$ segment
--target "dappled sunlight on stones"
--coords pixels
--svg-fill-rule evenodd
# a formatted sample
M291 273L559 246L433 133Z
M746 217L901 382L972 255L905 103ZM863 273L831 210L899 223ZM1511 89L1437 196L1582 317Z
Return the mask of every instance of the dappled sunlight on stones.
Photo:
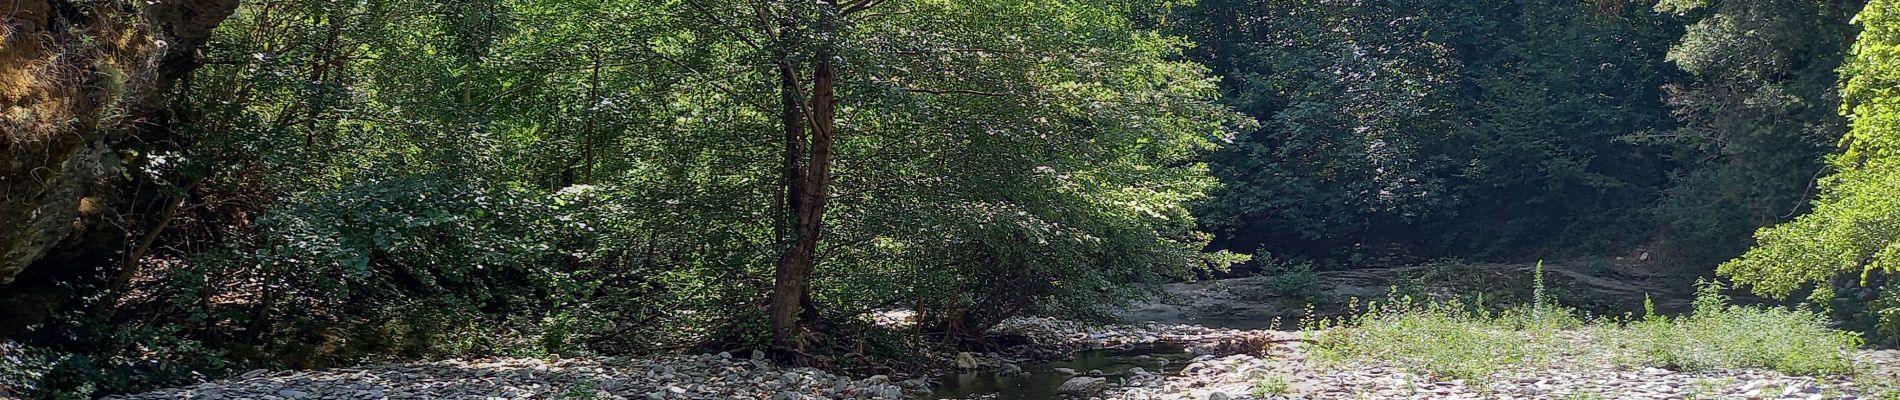
M252 372L227 380L114 398L119 399L328 399L516 399L539 398L656 399L810 399L818 398L893 399L925 388L922 381L893 382L882 375L859 379L844 378L811 368L781 368L756 360L705 355L633 360L617 358L549 361L530 359L456 360L429 363L388 365L314 371Z
M1377 364L1321 365L1307 358L1305 348L1300 332L1224 329L1190 325L1091 325L1059 320L1029 318L1010 321L1001 329L1035 338L1039 344L1064 339L1074 348L1109 347L1158 341L1177 342L1202 351L1180 372L1108 388L1092 398L1113 399L1439 399L1552 399L1569 398L1624 399L1871 399L1883 392L1862 385L1881 382L1900 384L1900 350L1861 350L1855 357L1868 374L1858 381L1852 377L1803 377L1756 369L1724 369L1690 372L1641 367L1618 367L1611 356L1584 346L1553 355L1552 368L1532 371L1507 371L1479 380L1446 380L1417 375L1399 365ZM1233 354L1233 342L1262 339L1279 340L1267 355ZM1561 336L1567 340L1589 341L1590 331L1565 331ZM1285 383L1282 388L1268 382Z
M1096 325L1046 318L1018 318L1002 324L997 333L1023 335L1035 343L1022 351L1050 360L1080 349L1125 347L1164 342L1183 344L1197 354L1176 372L1130 369L1117 380L1100 380L1102 373L1078 374L1073 390L1100 399L1549 399L1572 397L1610 399L1760 398L1765 399L1875 399L1863 385L1869 382L1900 382L1900 350L1862 350L1855 357L1869 372L1859 381L1849 377L1801 377L1760 370L1717 370L1686 372L1640 367L1616 367L1612 357L1587 350L1553 355L1552 368L1532 371L1506 371L1479 380L1441 380L1416 374L1399 365L1371 363L1325 366L1308 359L1301 332L1225 329L1191 325ZM761 400L911 398L923 396L929 385L925 380L885 377L842 377L810 368L781 368L753 358L724 354L634 359L611 357L549 361L534 359L455 360L427 363L378 365L315 371L249 371L225 380L128 396L113 399L296 399L300 400L597 398L604 399L757 399ZM979 369L1002 368L1030 360L983 352L975 356ZM1233 341L1272 341L1272 351L1235 355ZM1571 340L1588 340L1587 332L1565 332Z

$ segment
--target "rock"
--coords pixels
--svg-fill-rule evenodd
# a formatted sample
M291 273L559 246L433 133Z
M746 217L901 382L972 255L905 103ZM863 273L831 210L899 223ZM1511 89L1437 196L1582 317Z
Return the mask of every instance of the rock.
M809 368L779 367L762 360L746 360L743 353L639 358L582 358L555 362L545 359L496 359L377 365L298 372L254 370L228 379L139 394L115 395L108 400L239 399L328 400L561 398L577 385L592 381L595 399L721 399L788 400L902 398L928 391L931 384L924 377L895 382L890 376L840 376ZM1568 393L1593 393L1605 399L1660 400L1710 396L1737 398L1746 391L1768 399L1869 398L1868 394L1846 380L1786 376L1767 371L1723 369L1690 373L1654 368L1612 368L1590 358L1562 354L1552 362L1565 368L1525 371L1493 380L1482 389L1473 381L1434 379L1401 365L1362 365L1335 371L1315 370L1297 345L1270 359L1241 355L1197 358L1178 376L1163 376L1169 369L1154 367L1164 357L1153 357L1111 379L1096 371L1080 375L1074 369L1053 368L1065 398L1218 400L1256 399L1246 394L1264 379L1279 376L1303 394L1266 396L1259 400L1342 398L1553 399ZM1003 374L1019 373L1024 359L1056 359L1081 348L1108 348L1128 344L1147 336L1188 343L1223 340L1245 332L1175 325L1139 328L1113 327L1102 330L1074 325L1049 325L1027 332L1040 343L1072 346L1032 348L1006 354L955 354L971 364ZM1900 351L1863 351L1856 356L1879 370L1872 375L1891 381ZM1088 342L1080 332L1103 332L1104 342Z
M1198 362L1193 362L1184 367L1181 371L1182 374L1192 374L1207 368L1208 365L1206 363Z
M762 350L753 349L750 358L753 360L763 361L766 357L766 355Z
M904 398L903 390L896 386L888 384L877 384L868 388L869 393L876 397L884 399L896 400Z
M903 381L897 382L898 386L911 390L918 391L925 391L930 389L930 385L927 379L923 378L916 378Z
M1097 369L1093 369L1088 371L1089 376L1090 375L1096 375L1094 376L1104 375L1104 371Z
M1021 367L1015 364L1005 363L999 369L999 373L1010 376L1017 375L1021 375L1025 373Z
M1062 383L1057 390L1059 394L1072 397L1087 397L1095 395L1107 389L1108 385L1107 380L1103 378L1082 376L1072 378Z
M959 352L956 357L956 366L960 369L975 369L977 366L977 362L972 354L967 352Z

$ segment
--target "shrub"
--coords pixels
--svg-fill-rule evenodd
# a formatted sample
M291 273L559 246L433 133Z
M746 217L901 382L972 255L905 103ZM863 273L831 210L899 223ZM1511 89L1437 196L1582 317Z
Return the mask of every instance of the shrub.
M1398 296L1396 288L1384 303L1370 303L1364 312L1340 318L1308 322L1307 329L1321 330L1315 350L1315 358L1328 363L1370 360L1390 361L1422 374L1451 379L1473 379L1485 377L1506 368L1541 368L1552 355L1569 347L1558 335L1559 330L1578 327L1584 324L1573 312L1544 300L1541 263L1533 279L1534 301L1529 305L1495 313L1484 308L1481 299L1471 304L1442 301L1420 301L1408 296Z
M1267 253L1255 253L1254 258L1255 264L1259 265L1261 270L1260 275L1265 278L1253 287L1236 294L1251 300L1261 300L1271 298L1285 298L1310 303L1319 301L1321 297L1321 289L1312 262L1308 260L1296 260L1275 257Z
M1792 375L1845 374L1854 371L1853 352L1863 342L1858 334L1830 329L1826 317L1809 310L1770 307L1749 307L1729 305L1718 282L1702 282L1698 291L1694 314L1673 318L1656 315L1652 306L1643 319L1630 322L1603 338L1615 348L1631 350L1623 355L1634 358L1629 363L1683 370L1700 370L1716 368L1755 368L1770 369Z
M1292 385L1285 376L1275 374L1258 380L1254 384L1252 392L1255 397L1266 398L1272 396L1290 394L1292 391Z
M1314 352L1315 359L1330 364L1369 360L1388 361L1418 373L1446 379L1475 379L1485 377L1506 368L1534 368L1543 366L1549 355L1564 347L1558 340L1556 329L1575 319L1519 309L1497 315L1460 304L1437 302L1418 302L1407 297L1369 306L1365 313L1320 323L1308 328L1321 329Z
M1642 319L1582 321L1571 309L1556 305L1543 295L1541 267L1533 282L1534 302L1494 314L1476 305L1437 301L1421 302L1394 294L1385 302L1368 305L1364 311L1347 317L1307 322L1306 328L1319 330L1313 352L1315 359L1330 364L1353 362L1389 362L1421 374L1448 379L1481 379L1508 369L1539 369L1564 352L1607 352L1612 363L1689 370L1720 368L1752 368L1769 369L1792 375L1838 375L1856 372L1852 354L1863 342L1858 334L1829 328L1829 321L1819 313L1801 309L1729 305L1717 283L1701 283L1694 314L1673 318L1658 315L1651 309Z

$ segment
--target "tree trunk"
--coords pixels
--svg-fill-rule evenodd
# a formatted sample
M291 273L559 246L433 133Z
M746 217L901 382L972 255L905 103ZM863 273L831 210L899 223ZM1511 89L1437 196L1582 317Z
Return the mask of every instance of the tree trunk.
M595 121L601 100L599 89L600 83L600 71L602 67L603 57L597 50L590 49L590 55L592 59L591 72L589 83L589 102L583 130L584 140L584 164L583 177L587 185L595 183L596 146L595 141Z
M815 266L815 257L823 225L823 216L828 198L829 170L835 125L835 70L828 54L822 54L812 73L809 125L798 123L804 116L796 68L788 61L780 62L782 98L785 102L786 146L784 169L788 208L791 212L791 242L778 259L775 266L775 284L768 310L772 328L774 346L792 349L800 348L798 341L801 308L811 309L809 297L809 281ZM809 127L809 143L803 136Z
M804 152L805 131L803 95L799 89L799 71L786 50L780 50L779 57L780 84L782 108L781 122L784 130L780 194L785 214L778 226L782 227L780 241L783 250L775 265L774 288L768 303L768 309L774 346L792 347L791 338L796 334L797 322L794 305L800 297L809 274L800 274L801 269L791 263L798 248L792 230L802 209L803 195L801 160ZM786 35L791 36L789 26Z

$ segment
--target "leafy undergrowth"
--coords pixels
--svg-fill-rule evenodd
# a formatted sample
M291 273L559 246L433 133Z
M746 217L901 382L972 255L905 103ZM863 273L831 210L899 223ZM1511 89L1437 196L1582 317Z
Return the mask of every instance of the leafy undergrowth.
M1717 284L1704 284L1698 294L1694 314L1671 319L1651 312L1642 319L1622 323L1612 329L1605 329L1599 339L1607 348L1630 350L1613 354L1626 357L1624 364L1651 366L1680 370L1702 370L1724 368L1752 368L1769 369L1792 375L1839 375L1853 373L1855 368L1851 358L1854 350L1863 343L1859 334L1832 329L1826 317L1810 310L1728 305Z
M1748 368L1766 369L1792 375L1823 376L1850 375L1858 370L1851 356L1863 342L1859 334L1829 328L1829 321L1818 313L1800 309L1730 305L1715 283L1702 284L1693 314L1679 317L1660 316L1652 310L1639 318L1586 318L1564 306L1554 305L1542 291L1541 266L1534 282L1534 303L1500 312L1488 312L1480 304L1422 301L1394 294L1383 302L1370 303L1350 316L1306 321L1303 327L1316 332L1313 359L1332 365L1360 362L1383 362L1436 378L1481 380L1507 370L1537 370L1583 360L1611 365L1655 367L1687 371Z

